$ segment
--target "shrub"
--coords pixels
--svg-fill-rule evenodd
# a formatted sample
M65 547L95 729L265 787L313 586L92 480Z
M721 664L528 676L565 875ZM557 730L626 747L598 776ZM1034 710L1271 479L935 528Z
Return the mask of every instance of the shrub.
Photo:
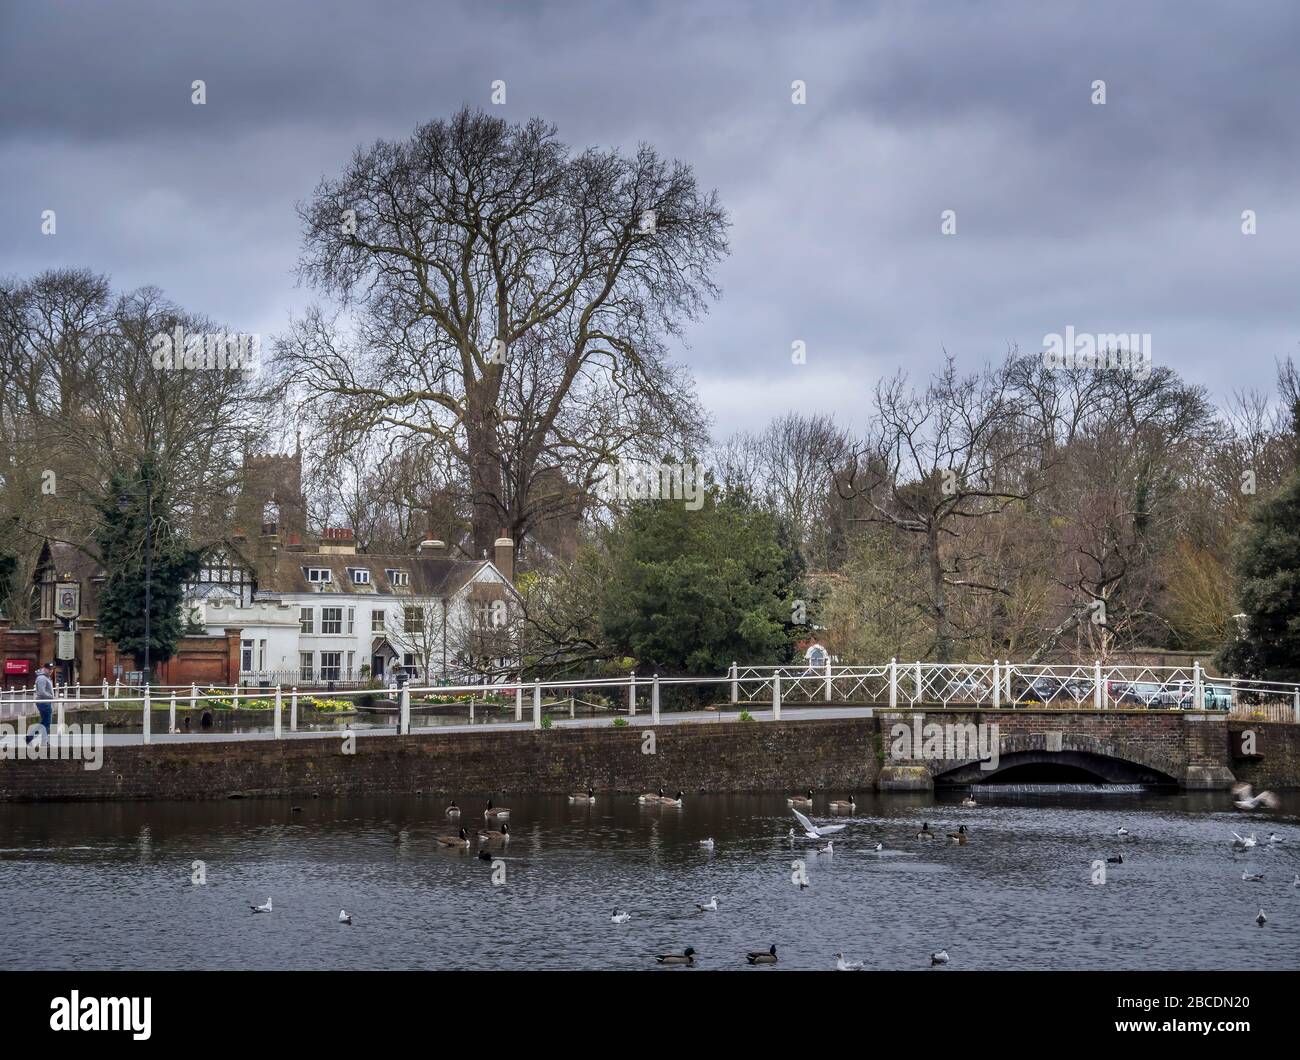
M629 724L626 718L620 717L615 717L612 723L614 727L625 727Z
M751 722L755 720L748 710L742 710L739 715L739 721L744 722Z

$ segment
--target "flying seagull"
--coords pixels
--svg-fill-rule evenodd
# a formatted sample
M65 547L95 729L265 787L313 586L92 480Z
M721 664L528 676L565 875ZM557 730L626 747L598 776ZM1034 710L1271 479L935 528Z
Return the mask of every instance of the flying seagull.
M1252 795L1252 786L1247 783L1239 783L1232 788L1232 793L1235 797L1234 804L1238 809L1247 811L1256 809L1262 806L1267 809L1276 809L1280 803L1277 798L1271 791L1263 791L1258 795Z
M847 824L838 824L822 826L816 826L804 815L797 809L792 808L792 812L804 829L805 838L812 839L819 839L840 831L846 828Z

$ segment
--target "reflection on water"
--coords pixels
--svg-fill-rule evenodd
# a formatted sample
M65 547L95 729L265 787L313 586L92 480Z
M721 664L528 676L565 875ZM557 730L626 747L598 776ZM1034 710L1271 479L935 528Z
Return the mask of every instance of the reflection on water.
M837 949L877 969L927 969L931 951L947 948L953 969L1000 968L1295 968L1300 947L1300 840L1294 795L1277 812L1255 816L1236 813L1227 795L989 795L965 809L956 795L861 795L830 856L814 853L819 844L785 838L794 821L781 794L690 796L682 809L638 808L634 797L598 794L594 807L497 793L496 802L512 807L509 845L495 848L505 866L505 885L492 885L493 863L435 845L434 836L453 832L442 812L449 797L192 803L0 805L0 899L10 917L0 961L4 968L653 968L653 954L695 947L700 968L745 969L744 953L777 944L781 968L833 969ZM483 795L455 792L471 833L482 826ZM1092 862L1122 853L1102 886L1091 884ZM1242 855L1232 851L1232 831L1257 834L1261 846ZM801 890L791 882L793 860L804 860L809 886ZM972 839L961 847L941 837L965 823ZM825 801L848 793L819 793L814 820L825 822ZM926 843L913 837L924 820L941 838ZM719 912L699 914L694 905L717 894ZM274 913L254 916L247 907L274 898ZM191 885L196 862L203 862L207 885ZM609 923L615 908L632 912L627 924ZM355 916L352 927L336 923L341 907ZM1263 882L1242 882L1245 871L1265 873ZM1268 833L1281 833L1288 842L1269 848ZM1262 929L1253 920L1261 906L1270 918Z

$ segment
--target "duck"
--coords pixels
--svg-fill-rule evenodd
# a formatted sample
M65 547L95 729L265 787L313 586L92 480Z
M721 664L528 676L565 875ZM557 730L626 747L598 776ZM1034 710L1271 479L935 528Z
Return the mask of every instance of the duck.
M853 961L847 960L842 952L836 952L836 969L839 971L852 971L861 970L863 966L862 961Z
M347 914L345 910L340 910L338 922L343 924L352 925L353 921L351 914Z
M827 844L823 847L819 849L815 852L819 855L833 855L833 840L828 840Z
M806 795L802 796L798 795L792 796L787 799L787 805L792 807L809 808L813 806L813 790L809 789Z
M680 807L683 805L683 798L684 792L679 790L675 797L671 797L663 796L658 799L658 805Z
M935 952L931 954L931 965L946 965L950 959L946 949Z
M446 807L445 814L448 819L459 818L461 815L461 810L454 800Z
M505 807L494 807L492 800L489 798L484 813L485 820L509 818L511 810Z
M931 840L935 838L934 834L931 830L928 822L925 822L920 830L916 834L916 838L919 840Z
M708 903L696 903L696 907L699 912L706 912L711 911L716 912L718 909L718 897L714 894Z
M477 852L477 857L479 860L490 861L494 860L495 855L490 851L484 848L480 848Z
M776 947L774 943L767 951L751 951L745 956L750 965L767 964L773 964L777 963Z
M585 793L580 792L568 795L568 801L571 803L590 804L594 804L596 800L593 788L589 787Z
M968 842L967 829L965 825L961 825L956 833L951 832L946 835L948 839L959 844L964 844Z
M249 908L255 913L268 913L272 912L272 900L269 896L267 900L263 905L255 905L250 903Z
M1267 918L1263 909L1261 907L1254 921L1261 927L1267 922Z
M1243 882L1262 882L1264 878L1264 873L1250 873L1246 871L1243 871L1241 878Z
M656 962L660 964L673 965L694 965L695 950L691 947L686 947L682 954L662 954L655 957Z
M961 802L962 807L975 807L977 804L973 796L967 795Z
M641 794L638 798L638 803L643 804L654 804L660 801L664 796L664 788L661 787L657 793L649 793Z
M830 802L829 807L830 811L838 813L849 812L854 812L856 809L855 795L850 793L848 800L837 800Z
M1123 864L1123 858L1122 854L1107 858L1107 863L1114 864Z
M619 911L615 910L610 917L610 921L615 924L622 924L628 922L630 919L630 913L626 911Z
M509 842L510 836L508 830L508 824L502 823L500 830L480 830L478 834L479 841L490 842L498 841L504 843Z
M711 837L700 841L699 845L703 848L712 851L715 847L714 839Z
M469 838L465 828L460 828L458 836L436 836L435 839L439 845L447 847L469 847Z

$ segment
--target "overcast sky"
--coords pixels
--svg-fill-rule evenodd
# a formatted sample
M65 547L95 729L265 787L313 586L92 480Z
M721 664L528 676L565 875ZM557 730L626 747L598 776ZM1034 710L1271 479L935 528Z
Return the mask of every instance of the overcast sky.
M725 0L627 4L436 2L4 3L0 16L0 274L28 276L51 266L83 266L109 274L119 290L154 283L180 304L240 331L274 335L314 294L295 283L299 230L294 208L323 175L337 175L356 144L408 136L418 123L478 104L513 120L544 116L570 145L633 148L641 140L693 165L703 186L717 189L733 220L732 253L718 273L724 294L681 349L720 436L790 409L832 412L845 426L860 428L874 380L901 368L924 374L948 352L970 369L1012 347L1039 352L1047 332L1151 332L1153 358L1222 396L1241 386L1272 387L1275 358L1300 353L1300 6L1296 3L732 3ZM57 235L41 235L41 212L57 210ZM1242 235L1242 211L1255 210L1259 234ZM207 104L191 105L192 80L206 81ZM941 235L942 211L956 210L957 234ZM792 341L807 343L808 364L791 364ZM491 83L506 81L507 104L491 105ZM806 82L807 105L791 104L793 80ZM1093 81L1105 80L1106 104L1093 104Z

